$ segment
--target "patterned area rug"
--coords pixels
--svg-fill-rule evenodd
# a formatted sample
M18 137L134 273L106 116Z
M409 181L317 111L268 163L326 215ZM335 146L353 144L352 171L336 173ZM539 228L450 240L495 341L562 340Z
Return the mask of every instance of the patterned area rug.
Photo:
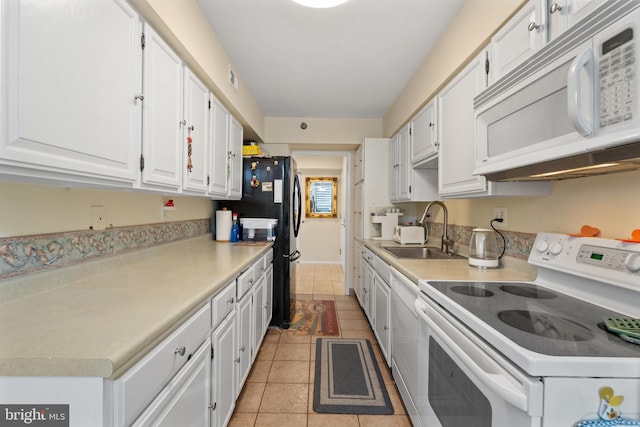
M365 339L320 338L316 342L316 354L315 377L313 404L314 411L322 413L390 415L394 413L393 407L391 402L374 355L371 343Z
M309 335L336 336L340 334L334 300L296 300L295 305L290 324L289 333L295 335Z

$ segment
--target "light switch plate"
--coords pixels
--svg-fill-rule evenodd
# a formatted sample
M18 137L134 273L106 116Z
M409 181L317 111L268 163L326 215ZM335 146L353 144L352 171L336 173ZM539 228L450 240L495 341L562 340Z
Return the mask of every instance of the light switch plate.
M106 210L104 206L92 206L91 211L91 227L95 230L105 230L106 226Z

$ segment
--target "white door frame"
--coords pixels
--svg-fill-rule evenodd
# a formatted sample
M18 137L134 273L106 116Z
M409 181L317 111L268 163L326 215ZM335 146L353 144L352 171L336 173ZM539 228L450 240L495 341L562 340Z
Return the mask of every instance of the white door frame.
M346 161L346 170L343 170L343 176L348 179L341 179L344 190L345 197L341 205L343 207L342 211L341 225L341 250L340 259L344 274L344 294L348 294L349 285L351 282L352 271L348 263L353 244L353 239L347 237L352 235L351 213L352 208L351 193L351 186L352 166L354 152L345 150L326 151L322 150L291 150L291 157L295 159L296 156L328 156L343 157ZM300 247L299 239L296 247ZM301 226L301 233L304 230Z

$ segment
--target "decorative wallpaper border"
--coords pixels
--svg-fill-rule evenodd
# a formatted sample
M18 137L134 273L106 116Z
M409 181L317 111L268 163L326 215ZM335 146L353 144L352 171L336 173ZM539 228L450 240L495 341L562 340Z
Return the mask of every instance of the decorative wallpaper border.
M506 237L506 248L505 255L526 260L533 246L536 235L534 234L509 231L499 230ZM453 239L455 248L459 245L468 246L471 238L472 230L477 227L469 226L449 225L448 230L449 238ZM429 238L434 238L439 239L443 231L443 224L428 222L428 228ZM501 251L503 244L502 239L498 235L498 246Z
M211 232L211 219L205 219L160 223L112 228L101 231L88 230L60 233L0 238L0 280L4 279L67 266L82 262L129 252L183 239L195 237Z

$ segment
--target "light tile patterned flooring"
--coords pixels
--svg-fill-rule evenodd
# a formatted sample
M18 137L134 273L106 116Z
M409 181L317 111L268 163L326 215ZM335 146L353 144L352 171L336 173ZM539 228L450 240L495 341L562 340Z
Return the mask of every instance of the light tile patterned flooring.
M373 345L380 369L394 408L394 416L320 414L313 411L313 393L315 358L315 336L295 336L285 330L269 329L236 405L235 411L229 426L317 427L326 426L337 427L406 427L411 425L389 369L384 361L372 331L355 297L344 295L344 276L341 266L324 264L298 264L298 282L295 287L299 298L330 299L335 300L341 336L347 338L368 338Z

